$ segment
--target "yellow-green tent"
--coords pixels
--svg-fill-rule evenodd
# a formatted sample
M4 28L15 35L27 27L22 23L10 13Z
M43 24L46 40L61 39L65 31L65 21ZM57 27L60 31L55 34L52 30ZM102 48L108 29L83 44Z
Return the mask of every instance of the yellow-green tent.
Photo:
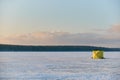
M104 52L100 50L94 50L92 53L92 59L103 59L104 58L103 53L104 55Z

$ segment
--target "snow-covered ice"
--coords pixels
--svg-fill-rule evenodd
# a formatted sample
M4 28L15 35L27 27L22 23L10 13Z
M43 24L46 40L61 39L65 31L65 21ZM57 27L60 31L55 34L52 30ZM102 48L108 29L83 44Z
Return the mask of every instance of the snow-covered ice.
M90 52L0 52L0 80L120 80L120 52L105 52L104 55L106 59L102 59L94 60L90 58L92 53Z

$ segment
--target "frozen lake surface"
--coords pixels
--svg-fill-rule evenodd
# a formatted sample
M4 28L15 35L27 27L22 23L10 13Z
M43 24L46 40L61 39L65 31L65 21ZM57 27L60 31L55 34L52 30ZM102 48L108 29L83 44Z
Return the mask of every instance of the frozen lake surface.
M0 52L0 80L120 80L120 52L105 52L104 55L106 59L102 59L94 60L90 58L91 56L91 52Z

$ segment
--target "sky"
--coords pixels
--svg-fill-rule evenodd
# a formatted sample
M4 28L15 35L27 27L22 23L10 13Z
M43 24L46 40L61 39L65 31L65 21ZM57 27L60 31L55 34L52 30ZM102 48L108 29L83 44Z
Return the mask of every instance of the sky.
M112 47L120 47L120 35L119 37L120 29L120 1L118 0L0 0L0 44L10 44L31 45L88 45L93 46Z

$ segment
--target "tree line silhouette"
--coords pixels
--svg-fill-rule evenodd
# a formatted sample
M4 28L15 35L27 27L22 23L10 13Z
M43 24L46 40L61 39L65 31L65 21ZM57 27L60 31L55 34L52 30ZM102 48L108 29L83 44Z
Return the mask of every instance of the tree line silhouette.
M120 51L120 48L111 48L103 47L89 46L71 46L65 45L61 46L57 45L59 46L34 46L30 45L32 46L22 45L11 45L7 44L9 45L5 44L0 44L0 51L91 51L96 50L111 51Z

